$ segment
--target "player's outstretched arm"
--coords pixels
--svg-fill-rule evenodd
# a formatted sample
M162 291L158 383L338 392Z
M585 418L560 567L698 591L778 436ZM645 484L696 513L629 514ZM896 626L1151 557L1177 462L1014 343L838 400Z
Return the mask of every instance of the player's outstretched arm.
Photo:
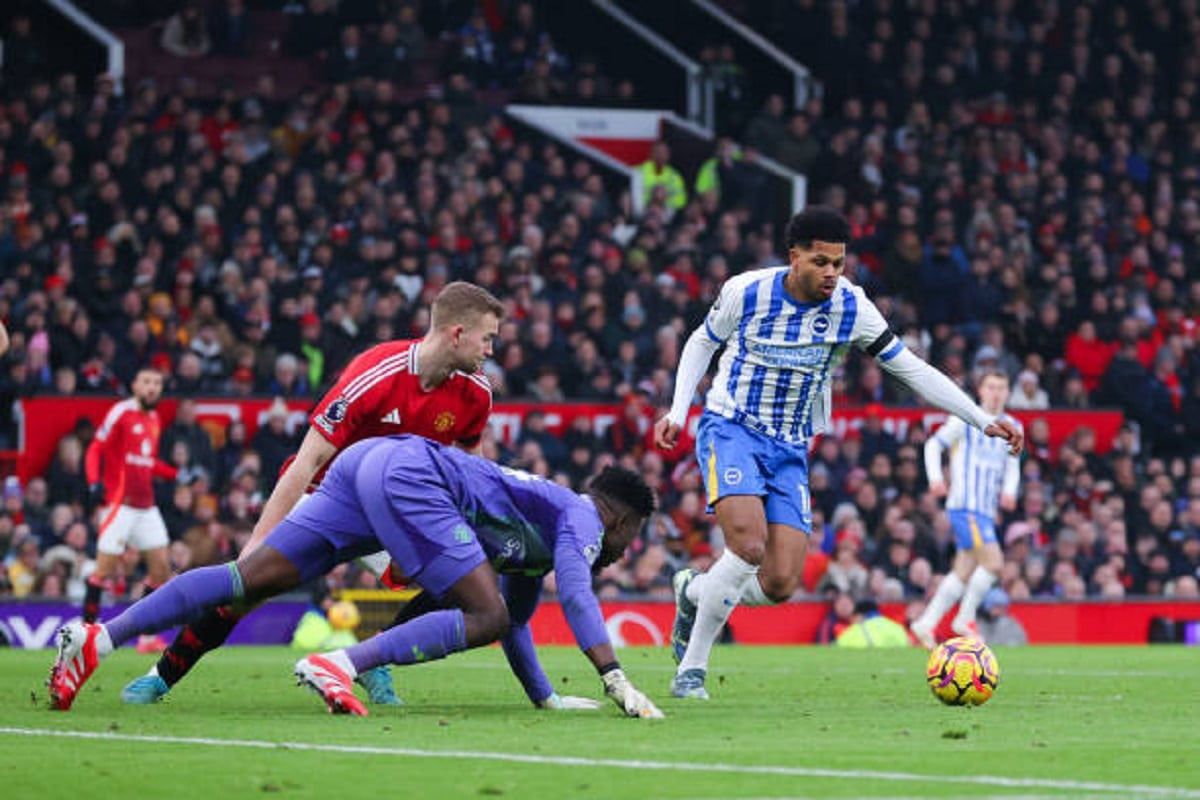
M881 360L881 366L899 379L930 403L981 429L989 436L1002 438L1008 443L1010 453L1016 455L1021 452L1023 445L1023 432L1009 421L990 416L944 374L901 345L901 350L888 360Z
M677 371L671 410L655 424L655 443L660 449L671 450L676 445L698 385L708 369L713 355L737 329L743 306L741 295L746 285L740 276L726 282L703 322L690 336L681 353Z
M584 697L562 696L555 692L539 661L528 624L538 603L542 582L540 577L503 575L501 579L501 590L509 609L510 629L501 639L502 648L513 672L520 682L531 702L538 708L558 710L597 710L600 705L597 701Z
M933 405L984 431L989 436L1001 438L1008 443L1010 453L1017 456L1023 448L1023 431L1007 420L990 416L944 374L905 348L889 361L883 362L882 366Z
M720 346L720 342L714 339L705 325L695 330L686 343L681 355L676 375L672 406L667 415L656 422L655 429L655 442L658 447L665 450L674 448L686 419L693 398L700 381L707 371L713 355Z
M882 315L860 287L853 287L856 312L854 319L852 338L856 346L874 358L881 367L895 376L931 404L984 431L987 435L1004 439L1008 444L1010 453L1019 455L1023 446L1023 432L1009 421L990 416L945 375L908 350L900 339L891 331Z
M663 718L662 712L628 680L619 665L605 626L599 603L593 591L590 564L571 536L561 536L556 546L554 562L557 588L563 612L580 648L596 668L601 678L606 695L628 716L643 718Z
M248 555L275 528L294 507L320 469L337 453L336 448L314 429L310 427L294 460L279 479L265 504L243 553Z

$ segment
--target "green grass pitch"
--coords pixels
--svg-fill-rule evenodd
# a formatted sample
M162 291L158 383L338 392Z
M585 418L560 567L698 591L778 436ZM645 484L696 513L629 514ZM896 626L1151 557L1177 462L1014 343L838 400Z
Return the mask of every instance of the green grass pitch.
M283 648L231 648L212 655L165 702L153 707L123 706L118 691L153 660L124 650L105 661L68 714L48 711L43 684L52 653L0 650L0 795L7 798L161 797L430 798L471 797L552 798L1099 797L1200 797L1200 650L1180 648L1055 648L997 649L1002 681L991 703L976 709L942 707L927 691L923 651L841 651L837 649L722 647L714 654L709 703L672 701L665 691L672 669L666 649L625 649L621 656L628 675L660 704L668 719L656 722L621 718L609 703L599 712L549 712L529 707L496 647L394 672L405 708L374 710L369 718L330 717L316 696L292 685L290 668L298 654ZM600 697L599 682L578 651L543 647L542 660L560 692Z

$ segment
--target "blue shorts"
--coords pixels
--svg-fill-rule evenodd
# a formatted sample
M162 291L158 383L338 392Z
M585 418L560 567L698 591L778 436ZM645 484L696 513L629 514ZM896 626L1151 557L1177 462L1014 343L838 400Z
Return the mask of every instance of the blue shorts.
M988 516L975 512L963 510L948 510L948 514L954 534L957 549L969 551L987 544L997 544L994 520Z
M444 596L455 583L487 560L475 533L456 506L451 491L429 443L416 437L403 440L380 438L361 441L339 455L314 495L294 509L263 543L288 556L305 581L323 574L336 564L384 548L407 577L438 597Z
M710 513L721 498L733 495L754 495L764 498L767 523L779 523L791 526L807 533L811 531L811 508L808 484L807 446L793 445L774 439L707 410L700 419L697 436L697 457L706 488L707 503Z

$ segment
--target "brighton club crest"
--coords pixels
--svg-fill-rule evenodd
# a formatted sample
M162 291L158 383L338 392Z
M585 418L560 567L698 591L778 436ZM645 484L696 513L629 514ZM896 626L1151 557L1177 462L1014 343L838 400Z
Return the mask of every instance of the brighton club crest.
M825 336L829 331L831 327L831 321L829 316L824 313L820 313L813 318L811 324L812 333L816 336Z

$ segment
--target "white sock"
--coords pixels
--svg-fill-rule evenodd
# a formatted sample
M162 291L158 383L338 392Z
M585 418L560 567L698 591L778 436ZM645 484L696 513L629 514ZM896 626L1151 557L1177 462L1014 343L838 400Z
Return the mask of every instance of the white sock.
M941 582L934 596L930 601L925 610L914 624L924 627L934 627L963 594L965 586L956 573L950 571Z
M101 625L101 629L96 638L97 654L99 658L105 657L113 651L114 646L106 625Z
M744 585L739 604L749 606L774 605L778 603L766 595L757 576L755 580L747 581ZM698 603L704 586L707 582L710 573L705 572L695 576L688 585L686 595L691 602Z
M984 596L996 580L996 575L981 566L977 566L968 581L964 594L954 621L956 625L975 621L978 607Z
M362 556L358 559L360 564L371 572L378 578L386 573L391 563L391 559L390 554L386 551L378 551L378 552Z
M323 658L327 659L346 672L351 679L357 678L358 673L344 649L340 649L333 651L321 654Z
M696 619L687 649L678 669L679 673L692 668L706 669L711 649L727 620L742 596L744 586L747 580L756 580L757 567L746 562L727 548L724 553L710 569L698 595Z
M740 600L740 604L748 606L774 605L778 603L766 595L757 574L751 579L746 581L743 586L742 594Z

